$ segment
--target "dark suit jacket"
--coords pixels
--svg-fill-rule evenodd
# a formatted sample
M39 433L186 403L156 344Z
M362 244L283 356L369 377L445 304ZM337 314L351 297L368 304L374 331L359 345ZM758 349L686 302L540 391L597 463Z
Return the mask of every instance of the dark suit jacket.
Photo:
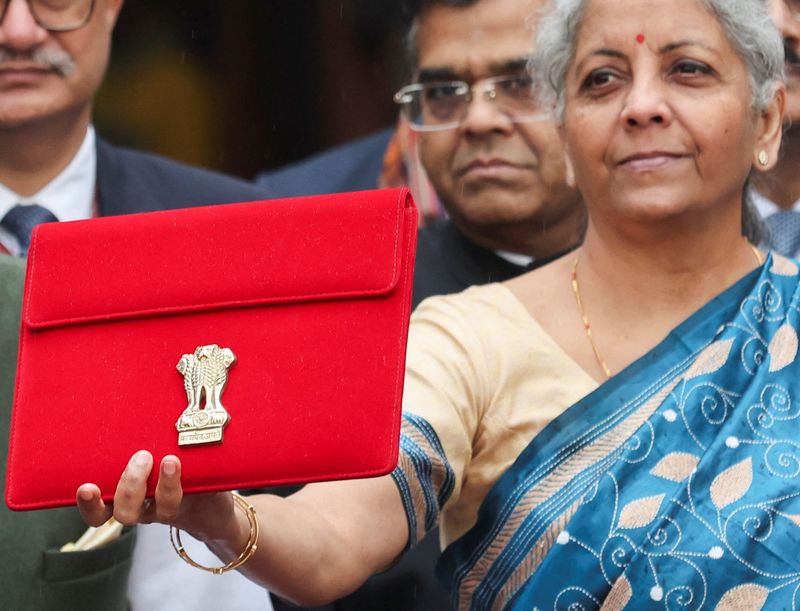
M29 611L123 611L127 609L125 594L135 537L135 529L127 529L119 539L99 549L85 552L62 553L57 550L64 543L76 540L86 528L75 508L14 513L2 502L0 506L0 546L3 556L0 566L0 610ZM109 215L217 203L263 199L263 194L247 183L217 174L193 168L154 156L115 147L98 138L97 190L101 215ZM16 363L20 308L25 262L12 257L0 256L0 471L4 497L5 473L11 406ZM77 443L81 443L79 432L71 431Z
M394 132L394 128L388 128L367 136L325 151L309 158L280 168L261 173L255 179L256 185L264 189L274 198L290 197L375 189L382 170L384 155L389 142Z
M435 295L457 293L471 286L506 281L547 261L539 261L529 266L519 266L500 257L493 252L476 245L463 236L449 220L439 220L419 231L416 257L413 292L413 306L416 307L423 299Z
M115 146L98 137L97 144L97 192L101 217L105 216L216 204L260 200L269 197L264 190L244 181L218 173L193 167L154 155Z

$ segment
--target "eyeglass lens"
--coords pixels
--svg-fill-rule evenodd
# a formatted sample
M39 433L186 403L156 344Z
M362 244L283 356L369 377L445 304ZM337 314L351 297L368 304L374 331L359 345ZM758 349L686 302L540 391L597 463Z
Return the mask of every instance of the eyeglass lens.
M505 76L486 79L481 86L472 88L466 83L460 81L439 83L428 83L409 87L403 99L406 113L413 126L424 129L444 129L457 126L466 118L472 99L481 95L494 104L498 110L509 116L513 120L521 121L539 113L539 106L532 80L528 75L522 76Z
M79 28L86 24L91 16L94 6L94 0L25 0L28 4L32 16L40 26L51 31L66 31ZM11 0L0 0L0 22L4 18Z

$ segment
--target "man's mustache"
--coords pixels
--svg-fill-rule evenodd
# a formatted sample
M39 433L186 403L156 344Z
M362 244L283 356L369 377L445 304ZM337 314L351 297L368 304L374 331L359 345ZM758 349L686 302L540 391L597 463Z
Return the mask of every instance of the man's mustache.
M11 63L19 63L34 64L54 71L59 75L63 77L69 76L75 70L76 65L72 57L66 52L60 49L42 48L37 48L28 52L11 51L7 49L0 47L0 69L2 69L4 64Z

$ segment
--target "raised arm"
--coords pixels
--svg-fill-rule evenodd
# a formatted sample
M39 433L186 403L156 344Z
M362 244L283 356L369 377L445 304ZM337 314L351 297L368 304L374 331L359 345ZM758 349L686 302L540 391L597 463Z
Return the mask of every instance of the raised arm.
M255 507L260 530L256 553L240 569L242 573L280 595L301 605L319 605L353 591L370 575L387 567L401 554L408 540L408 526L399 492L390 475L379 478L314 484L287 498L264 494L251 496L246 499ZM231 493L183 495L180 482L180 461L170 455L162 459L155 498L151 501L145 499L146 482L154 463L150 452L140 451L132 457L119 482L112 505L106 507L95 484L84 484L78 489L77 498L80 511L89 524L99 525L112 515L123 524L158 522L172 524L204 541L224 564L236 558L247 545L250 528L246 515L235 507Z
M474 406L488 404L494 392L493 379L487 378L486 343L475 331L474 321L493 311L494 301L445 297L426 301L417 310L412 321L409 338L399 462L395 475L372 479L309 485L289 498L258 494L247 499L256 509L261 531L256 552L240 569L242 573L280 595L303 605L317 605L355 590L369 576L388 567L402 552L410 540L417 541L438 524L441 510L451 497L459 497L465 471L473 456L473 440L479 437L481 411ZM205 542L224 564L233 561L246 549L251 527L244 512L235 508L231 493L183 495L180 484L180 463L174 455L162 459L154 501L145 501L146 482L153 466L153 457L145 450L133 456L118 484L112 508L104 506L97 486L85 483L78 491L78 505L87 523L99 525L113 514L123 524L158 522L173 524ZM409 523L415 525L409 537Z

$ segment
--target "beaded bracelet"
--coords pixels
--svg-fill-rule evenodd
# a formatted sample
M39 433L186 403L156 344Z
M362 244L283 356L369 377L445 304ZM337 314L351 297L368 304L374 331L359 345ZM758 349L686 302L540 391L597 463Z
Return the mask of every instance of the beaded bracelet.
M259 525L256 514L255 508L237 493L231 492L232 496L236 506L243 510L247 516L250 527L250 532L246 547L236 559L220 567L207 567L194 561L185 550L180 537L180 529L171 525L169 529L170 541L177 554L187 563L193 567L219 575L242 566L256 552L259 533Z

